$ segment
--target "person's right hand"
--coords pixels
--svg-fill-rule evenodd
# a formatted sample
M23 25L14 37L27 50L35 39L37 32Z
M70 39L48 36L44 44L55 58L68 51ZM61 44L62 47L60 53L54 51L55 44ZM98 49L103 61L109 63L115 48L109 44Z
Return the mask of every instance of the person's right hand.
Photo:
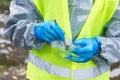
M64 32L56 23L51 21L46 21L48 22L42 22L35 26L34 29L34 33L37 38L38 39L45 42L49 43L53 41L58 40L64 41L64 37L65 33Z

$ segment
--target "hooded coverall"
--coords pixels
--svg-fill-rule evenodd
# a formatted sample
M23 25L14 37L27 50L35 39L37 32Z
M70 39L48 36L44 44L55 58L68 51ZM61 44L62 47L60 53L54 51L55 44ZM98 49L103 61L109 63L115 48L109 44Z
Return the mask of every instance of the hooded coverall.
M30 49L34 48L35 49L42 49L43 45L44 47L44 42L42 42L36 39L35 35L34 37L34 32L33 30L35 25L38 23L43 21L43 17L39 14L38 9L37 9L32 1L28 0L20 1L22 0L12 0L10 8L11 12L5 26L5 32L10 39L14 45L20 48ZM119 31L120 25L119 27L120 23L120 11L119 7L120 5L118 5L118 7L114 15L111 19L104 27L104 31L102 35L98 37L102 43L101 50L100 54L96 56L93 58L94 62L98 65L104 65L106 62L106 65L110 66L112 64L119 61L120 59L119 57L120 53L120 29ZM94 2L93 0L68 0L69 6L70 21L71 23L72 36L73 40L74 40L81 29L81 27L85 22Z

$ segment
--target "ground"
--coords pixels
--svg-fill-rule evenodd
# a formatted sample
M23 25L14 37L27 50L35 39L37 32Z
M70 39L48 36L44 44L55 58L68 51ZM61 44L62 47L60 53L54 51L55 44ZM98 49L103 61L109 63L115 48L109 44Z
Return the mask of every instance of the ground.
M12 45L10 41L4 34L3 25L4 27L4 21L6 21L7 16L8 18L8 12L10 11L6 10L4 12L0 13L0 80L27 80L25 76L26 76L26 69L27 57L28 51L16 48L16 47Z

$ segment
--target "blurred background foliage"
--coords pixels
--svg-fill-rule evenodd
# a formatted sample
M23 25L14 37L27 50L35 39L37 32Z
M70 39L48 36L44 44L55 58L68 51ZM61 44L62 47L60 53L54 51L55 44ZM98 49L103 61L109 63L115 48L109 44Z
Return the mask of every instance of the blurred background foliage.
M27 80L25 76L26 74L26 70L27 54L28 52L24 50L19 49L12 45L9 39L5 36L4 31L4 23L8 17L9 13L9 5L11 0L0 0L0 80Z
M4 10L8 10L9 6L11 0L0 0L0 12L3 12Z

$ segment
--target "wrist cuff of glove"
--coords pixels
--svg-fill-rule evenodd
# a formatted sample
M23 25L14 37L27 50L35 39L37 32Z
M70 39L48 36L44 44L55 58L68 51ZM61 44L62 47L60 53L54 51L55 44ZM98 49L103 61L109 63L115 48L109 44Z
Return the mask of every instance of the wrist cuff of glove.
M101 46L101 42L97 37L95 37L91 39L94 39L96 41L99 47Z
M37 39L41 41L42 40L38 37L40 36L39 31L40 29L37 23L34 27L34 34L36 38Z

